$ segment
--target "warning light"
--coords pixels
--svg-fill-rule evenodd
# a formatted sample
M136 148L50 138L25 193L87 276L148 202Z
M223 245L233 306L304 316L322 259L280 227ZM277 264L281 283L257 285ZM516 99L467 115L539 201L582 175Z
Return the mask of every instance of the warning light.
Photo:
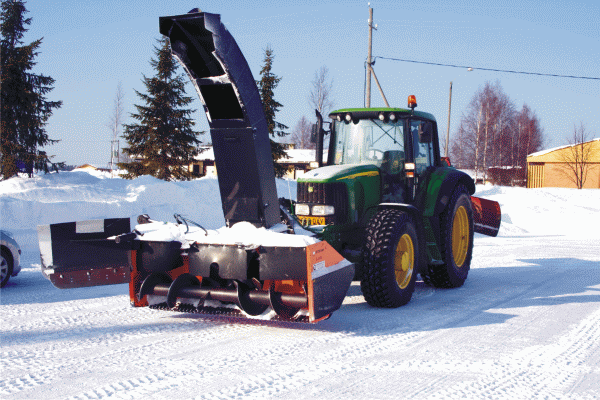
M408 107L412 109L413 109L417 107L417 103L415 95L409 95L408 100Z

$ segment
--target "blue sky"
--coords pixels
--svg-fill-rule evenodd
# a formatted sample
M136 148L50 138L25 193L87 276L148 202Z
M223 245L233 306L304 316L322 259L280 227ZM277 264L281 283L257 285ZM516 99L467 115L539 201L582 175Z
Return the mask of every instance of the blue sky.
M50 138L62 141L45 149L58 160L73 166L88 163L104 166L109 162L111 133L107 127L118 83L122 82L125 95L126 122L132 122L128 115L140 101L133 90L144 91L141 75L152 76L154 72L149 64L158 37L158 16L182 14L197 6L207 12L218 13L238 43L257 79L267 44L272 47L275 55L274 72L283 78L275 93L276 99L284 105L276 119L292 128L303 115L312 119L314 114L307 99L315 71L323 65L327 65L334 80L335 107L363 107L364 63L367 55L368 1L212 1L192 2L144 0L118 1L30 0L25 4L33 21L25 38L26 43L44 37L34 72L52 76L57 81L48 99L63 101L63 105L50 119L47 128ZM391 106L405 107L408 94L416 95L420 110L433 113L437 118L441 136L446 133L449 83L453 80L451 135L457 129L460 119L474 93L488 81L498 81L519 110L524 102L537 113L546 136L545 148L565 144L575 125L584 122L593 137L600 137L600 80L589 80L533 76L477 70L477 67L565 75L600 77L600 4L592 1L513 1L495 2L468 0L459 3L452 1L371 1L378 30L373 34L373 55L377 56L447 64L472 66L475 70L399 62L377 59L375 70ZM199 99L194 104L198 130L209 130ZM383 106L383 101L374 87L372 106ZM210 139L207 132L201 139L207 143ZM190 85L188 94L198 98Z

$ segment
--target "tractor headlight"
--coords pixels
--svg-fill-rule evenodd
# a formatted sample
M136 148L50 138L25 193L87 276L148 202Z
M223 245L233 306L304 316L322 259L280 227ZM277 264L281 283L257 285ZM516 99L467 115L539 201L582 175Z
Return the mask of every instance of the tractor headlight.
M308 204L296 204L295 207L296 215L310 215L310 210Z
M335 212L334 206L328 205L314 205L312 208L312 215L317 216L333 215Z

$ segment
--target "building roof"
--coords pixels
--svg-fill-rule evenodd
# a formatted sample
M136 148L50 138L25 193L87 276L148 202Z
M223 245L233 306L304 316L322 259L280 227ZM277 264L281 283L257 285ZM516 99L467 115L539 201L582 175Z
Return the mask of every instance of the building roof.
M527 162L564 162L564 157L563 155L565 150L574 146L575 145L564 145L548 149L539 151L531 154L527 156ZM590 162L600 162L600 138L596 138L584 143L591 143L593 147L592 156Z
M100 169L94 165L88 164L87 163L76 167L75 169L90 169L95 170Z
M284 159L280 159L279 162L286 164L305 163L307 164L315 160L316 150L312 149L289 149L285 151L290 158ZM198 160L214 160L214 154L212 146L207 146L204 151L194 158ZM328 151L324 150L323 155L323 160L326 161L327 159L327 152Z
M312 149L289 149L285 151L289 158L277 160L281 163L293 164L296 163L304 163L308 164L316 159L316 150ZM327 152L325 149L323 152L323 161L326 162L327 158Z

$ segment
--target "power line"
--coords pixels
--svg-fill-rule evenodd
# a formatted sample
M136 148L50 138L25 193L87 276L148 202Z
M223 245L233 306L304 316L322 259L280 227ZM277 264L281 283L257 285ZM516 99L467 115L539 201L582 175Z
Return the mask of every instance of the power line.
M394 58L389 57L375 56L374 61L378 58L388 60L423 64L441 66L459 68L465 68L475 70L482 70L489 71L510 73L521 74L533 75L554 77L567 78L583 79L594 80L600 80L600 77L594 77L574 76L570 75L550 74L509 70L496 69L475 67L463 66L448 64L427 62Z

